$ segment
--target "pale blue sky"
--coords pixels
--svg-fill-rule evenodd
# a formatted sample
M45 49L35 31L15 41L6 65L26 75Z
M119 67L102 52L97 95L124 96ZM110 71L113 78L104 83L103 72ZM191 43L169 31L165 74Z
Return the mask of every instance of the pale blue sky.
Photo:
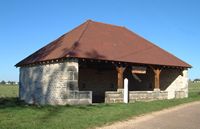
M18 80L18 69L13 66L21 60L43 46L82 23L89 19L102 22L124 26L144 37L159 46L192 65L193 67L190 71L190 76L192 79L196 78L200 78L200 63L198 51L200 51L200 1L198 0L0 0L0 44L1 48L0 53L0 57L1 61L0 66L0 80Z

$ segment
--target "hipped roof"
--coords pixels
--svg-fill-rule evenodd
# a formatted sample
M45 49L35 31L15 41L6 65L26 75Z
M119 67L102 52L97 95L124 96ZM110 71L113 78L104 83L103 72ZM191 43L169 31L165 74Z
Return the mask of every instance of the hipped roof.
M17 67L19 67L30 64L51 60L70 57L92 59L96 59L112 61L128 62L132 63L145 64L158 65L171 66L184 67L189 68L191 66L178 58L147 40L138 35L124 27L107 24L89 20L84 23L50 43L16 64Z

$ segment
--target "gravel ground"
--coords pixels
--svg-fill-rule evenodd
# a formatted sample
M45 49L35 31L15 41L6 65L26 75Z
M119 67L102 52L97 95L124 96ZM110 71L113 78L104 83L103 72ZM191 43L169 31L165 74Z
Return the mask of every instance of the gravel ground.
M196 101L198 102L194 102L177 106L172 108L162 110L162 111L153 112L143 116L135 117L125 121L117 122L111 125L106 125L103 127L99 127L96 129L200 129L200 101Z

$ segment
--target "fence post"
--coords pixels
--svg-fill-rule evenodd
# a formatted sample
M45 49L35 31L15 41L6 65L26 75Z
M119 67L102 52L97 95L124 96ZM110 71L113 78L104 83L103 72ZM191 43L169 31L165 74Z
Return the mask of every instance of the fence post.
M128 94L129 96L128 89L128 79L126 77L124 80L124 103L128 103Z

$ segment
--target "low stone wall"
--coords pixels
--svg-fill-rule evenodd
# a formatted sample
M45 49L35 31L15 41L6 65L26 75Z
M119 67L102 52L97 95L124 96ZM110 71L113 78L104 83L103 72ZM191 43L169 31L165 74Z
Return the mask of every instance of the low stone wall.
M187 98L188 96L188 70L183 70L181 73L181 75L178 75L175 79L171 79L174 80L169 84L165 90L166 91L168 91L168 99L181 98ZM178 71L176 70L171 70L165 71L167 70L163 71L162 70L161 74L164 74L163 81L161 78L161 82L166 83L168 79L169 81L170 79L174 74L178 74L174 71ZM161 85L163 85L162 83Z
M146 101L159 100L163 100L168 98L168 92L166 91L130 91L129 94L129 102L142 101Z
M61 97L63 98L58 98L54 100L57 100L56 103L52 103L52 105L64 105L68 104L71 105L86 104L92 104L92 91L69 91L69 93L64 96ZM61 101L58 101L59 100Z
M187 97L186 94L188 94L184 92L186 91L175 91L175 98L177 99L182 98L186 98Z
M122 103L123 101L123 92L115 91L106 91L105 94L105 103Z
M146 101L159 100L168 99L168 92L166 91L129 91L129 102L142 101ZM105 103L116 103L123 102L123 91L107 91L105 94Z

